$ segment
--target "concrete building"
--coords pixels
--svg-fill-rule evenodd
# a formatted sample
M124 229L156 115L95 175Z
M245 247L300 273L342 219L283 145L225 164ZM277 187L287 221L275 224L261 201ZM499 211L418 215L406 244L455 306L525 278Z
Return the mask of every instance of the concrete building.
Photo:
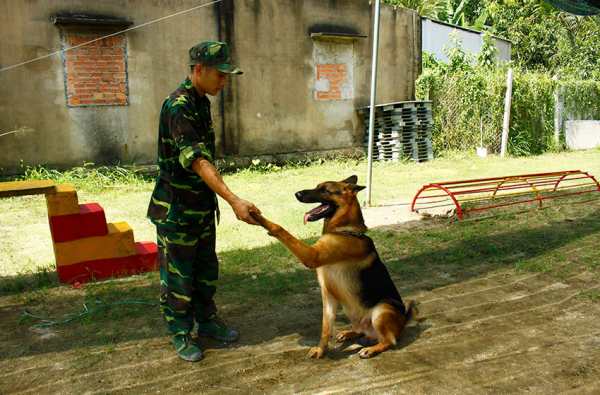
M187 49L202 40L217 39L231 43L234 57L245 73L234 78L219 97L211 98L220 155L244 157L344 149L361 145L363 127L355 109L368 104L370 69L372 10L367 0L225 0L204 6L197 0L106 0L93 2L85 0L6 0L0 3L0 84L0 136L0 166L4 172L14 171L22 160L25 165L45 164L60 167L80 164L85 161L97 163L151 163L155 161L158 117L162 101L187 76ZM414 99L414 81L420 72L421 56L420 17L413 11L384 6L381 13L378 103ZM131 30L70 50L60 51L125 29ZM39 57L43 58L17 67L11 66ZM143 24L166 16L170 17L139 27Z

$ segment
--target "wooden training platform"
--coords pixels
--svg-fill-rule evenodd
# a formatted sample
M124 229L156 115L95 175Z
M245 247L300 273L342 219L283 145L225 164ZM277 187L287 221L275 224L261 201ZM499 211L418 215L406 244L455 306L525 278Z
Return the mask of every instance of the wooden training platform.
M0 198L30 195L46 194L53 191L55 187L55 183L50 180L34 180L30 181L22 181L0 182Z

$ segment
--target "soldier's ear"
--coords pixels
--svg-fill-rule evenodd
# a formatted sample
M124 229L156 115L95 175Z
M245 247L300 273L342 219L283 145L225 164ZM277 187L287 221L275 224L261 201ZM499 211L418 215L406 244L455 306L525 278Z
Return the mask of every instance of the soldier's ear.
M192 74L197 73L201 73L203 69L203 65L198 63L192 66Z
M340 181L346 183L351 184L356 184L357 182L357 176L355 175L353 175L342 181Z

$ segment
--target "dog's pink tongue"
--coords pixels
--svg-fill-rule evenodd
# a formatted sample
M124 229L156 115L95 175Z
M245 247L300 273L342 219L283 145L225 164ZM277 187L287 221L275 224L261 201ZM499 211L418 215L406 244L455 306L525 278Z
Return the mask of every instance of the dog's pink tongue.
M307 224L310 213L308 212L306 213L305 214L303 218L304 225L306 225Z

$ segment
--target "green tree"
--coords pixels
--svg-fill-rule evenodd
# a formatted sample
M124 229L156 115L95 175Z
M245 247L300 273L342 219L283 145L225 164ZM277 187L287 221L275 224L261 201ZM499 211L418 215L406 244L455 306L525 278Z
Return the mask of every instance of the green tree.
M481 14L485 12L486 0L384 0L385 3L395 6L400 6L415 10L422 16L433 18L449 23L461 26L475 26Z
M477 64L485 68L493 68L496 64L496 58L498 50L495 45L493 38L489 32L485 32L483 36L483 42L481 50L477 58Z
M538 0L491 0L487 7L489 17L488 22L493 33L508 38L512 43L512 57L515 62L527 69L540 70L550 70L552 63L552 59L557 53L557 46L559 38L563 32L563 28L558 19L558 12L549 6L545 6Z
M600 45L600 17L578 17L560 11L538 0L490 0L486 8L487 21L491 26L492 33L505 37L512 42L512 58L520 67L530 70L542 71L585 79L589 78L600 79L599 61Z
M571 15L561 13L558 20L563 24L564 32L557 41L557 52L552 61L551 66L554 72L564 76L571 76L578 79L591 79L600 80L600 17L578 17Z
M437 18L439 13L443 10L445 6L446 0L384 0L384 3L394 6L399 6L417 11L421 16L429 17L433 18Z

